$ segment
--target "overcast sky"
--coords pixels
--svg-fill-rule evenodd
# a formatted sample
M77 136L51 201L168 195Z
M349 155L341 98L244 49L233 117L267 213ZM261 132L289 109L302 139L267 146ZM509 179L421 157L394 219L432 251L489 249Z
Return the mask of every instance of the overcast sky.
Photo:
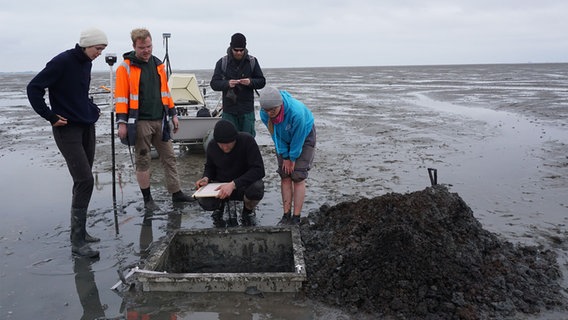
M165 52L162 36L165 32L173 34L169 40L169 53L172 69L178 70L212 69L216 61L224 54L234 32L246 34L248 51L257 57L262 68L291 67L347 66L369 66L490 63L568 62L568 0L354 0L348 1L290 0L274 1L157 0L153 1L109 0L82 1L74 0L5 0L0 7L0 72L39 71L55 55L74 46L82 29L95 26L106 32L109 39L109 45L103 54L114 53L121 54L132 49L129 33L133 28L147 27L153 35L155 55L163 59ZM110 70L103 58L98 58L93 65L94 70Z

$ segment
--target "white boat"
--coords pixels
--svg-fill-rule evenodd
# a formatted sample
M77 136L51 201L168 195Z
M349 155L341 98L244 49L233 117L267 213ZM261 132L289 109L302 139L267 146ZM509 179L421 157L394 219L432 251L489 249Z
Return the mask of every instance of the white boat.
M212 139L212 134L215 124L221 119L222 111L222 106L219 102L211 111L206 104L206 86L198 83L196 76L192 73L172 73L170 63L168 49L168 41L172 33L162 33L166 51L163 62L166 66L166 70L168 77L168 83L175 106L179 122L179 127L176 133L171 132L173 141L181 147L189 150L193 146L197 146L202 147L204 151L210 139ZM172 124L169 128L173 128Z
M185 148L191 148L191 146L201 146L205 149L216 123L221 119L222 109L219 103L213 109L209 109L206 104L205 97L206 93L204 85L200 86L194 73L172 73L169 78L168 82L179 120L179 127L177 132L172 134L173 142Z

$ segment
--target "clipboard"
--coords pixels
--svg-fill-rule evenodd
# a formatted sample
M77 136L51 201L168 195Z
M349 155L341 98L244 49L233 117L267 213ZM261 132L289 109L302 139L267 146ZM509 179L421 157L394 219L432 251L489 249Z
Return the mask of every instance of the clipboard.
M193 193L192 197L197 198L211 197L215 197L218 195L219 191L214 189L220 186L227 183L208 183L208 184L200 188L195 192Z

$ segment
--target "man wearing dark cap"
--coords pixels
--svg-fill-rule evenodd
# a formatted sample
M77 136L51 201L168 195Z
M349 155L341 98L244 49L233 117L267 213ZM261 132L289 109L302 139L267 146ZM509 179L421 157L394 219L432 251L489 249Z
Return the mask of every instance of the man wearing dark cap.
M222 91L223 111L222 118L230 121L234 124L238 131L249 132L254 138L256 134L255 125L254 98L254 92L258 89L262 89L267 83L257 59L248 53L246 46L246 37L240 33L236 33L232 35L230 45L225 56L218 60L210 84L211 88L216 91Z
M243 201L243 207L241 217L243 225L251 225L255 214L254 210L264 195L264 183L262 179L265 175L264 163L258 146L253 136L245 132L238 132L234 125L228 120L220 119L215 126L212 139L209 143L206 150L206 160L203 177L194 184L198 189L211 182L224 183L217 188L219 192L216 198L200 198L199 202L203 209L210 211L214 211L212 215L216 226L224 226L223 213L229 200L236 200ZM228 226L237 226L236 212L229 211Z

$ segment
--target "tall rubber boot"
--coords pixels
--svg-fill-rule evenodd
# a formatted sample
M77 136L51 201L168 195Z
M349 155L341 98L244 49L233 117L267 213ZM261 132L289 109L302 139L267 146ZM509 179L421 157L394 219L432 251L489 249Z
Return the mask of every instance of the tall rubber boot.
M90 235L86 230L85 233L85 241L89 243L100 242L100 238ZM70 239L72 238L72 234L70 232Z
M100 242L100 238L90 235L86 229L86 226L85 229L85 240L87 243L91 243Z
M90 235L86 230L85 233L86 231L85 236L85 241L91 243L96 242L100 242L100 238Z
M86 221L87 209L71 208L71 236L72 252L78 255L91 258L95 258L99 256L99 251L91 249L91 248L85 240L86 232Z

